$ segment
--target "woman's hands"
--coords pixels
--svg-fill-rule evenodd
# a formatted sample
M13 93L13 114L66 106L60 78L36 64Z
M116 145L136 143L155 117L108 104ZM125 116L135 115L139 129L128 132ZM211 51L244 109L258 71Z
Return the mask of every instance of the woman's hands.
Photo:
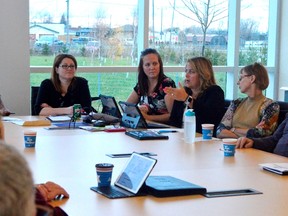
M165 93L169 95L174 99L180 101L185 101L187 99L188 95L185 90L181 83L179 81L178 86L179 84L179 88L166 87L163 89Z
M246 137L242 137L238 138L236 146L236 148L252 148L253 146L254 141Z
M143 115L144 112L146 115L149 111L149 105L147 104L141 104L143 105L139 105L138 107Z
M46 201L50 201L56 199L60 196L64 196L65 198L69 198L69 195L64 188L63 188L59 185L53 182L49 181L44 184L40 184L36 186L39 191L45 200Z

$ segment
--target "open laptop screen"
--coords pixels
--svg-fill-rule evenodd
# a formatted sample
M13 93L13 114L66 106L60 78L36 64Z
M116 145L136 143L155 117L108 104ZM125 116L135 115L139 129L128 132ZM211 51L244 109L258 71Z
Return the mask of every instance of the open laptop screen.
M115 185L122 188L135 194L139 191L143 184L155 165L157 161L155 158L146 157L136 153L133 153L130 158L125 167L121 173L118 177L115 182Z
M169 126L163 124L150 122L147 123L140 110L138 106L135 104L122 101L119 101L119 104L122 110L122 115L121 126L127 127L135 129L136 128L168 128Z
M121 119L122 116L115 99L113 96L107 96L99 94L101 95L99 95L102 105L102 113L113 116L117 118Z
M123 115L122 116L122 120L121 122L122 126L132 128L147 128L148 126L137 105L135 104L130 103L122 101L119 101L119 104L122 110Z

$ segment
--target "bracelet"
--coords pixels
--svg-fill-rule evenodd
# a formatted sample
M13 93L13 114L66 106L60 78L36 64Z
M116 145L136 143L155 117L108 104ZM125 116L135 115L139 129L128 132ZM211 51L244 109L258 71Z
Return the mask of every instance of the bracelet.
M234 133L236 129L236 127L235 129L234 127L229 130L233 133Z
M193 101L192 95L191 97L189 94L184 102L187 106Z

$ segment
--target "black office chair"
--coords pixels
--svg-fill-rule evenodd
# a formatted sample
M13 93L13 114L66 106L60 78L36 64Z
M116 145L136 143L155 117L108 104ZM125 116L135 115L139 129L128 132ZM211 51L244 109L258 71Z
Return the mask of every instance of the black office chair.
M35 106L38 93L40 87L38 86L31 86L31 115L37 115L34 107Z
M92 103L96 101L100 101L100 97L91 97L91 101ZM95 109L92 105L91 103L91 111L95 113L99 112L96 110L98 109ZM98 104L97 107L99 106Z

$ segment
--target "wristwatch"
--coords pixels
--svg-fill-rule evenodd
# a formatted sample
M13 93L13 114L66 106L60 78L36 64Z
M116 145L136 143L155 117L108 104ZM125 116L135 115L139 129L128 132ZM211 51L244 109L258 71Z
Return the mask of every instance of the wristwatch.
M188 106L193 100L192 96L188 95L184 103Z

